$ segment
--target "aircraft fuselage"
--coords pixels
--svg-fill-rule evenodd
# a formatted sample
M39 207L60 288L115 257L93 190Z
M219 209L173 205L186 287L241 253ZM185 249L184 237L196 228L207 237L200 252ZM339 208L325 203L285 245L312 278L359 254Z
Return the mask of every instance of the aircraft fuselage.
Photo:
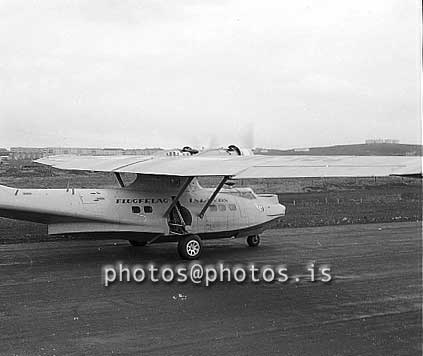
M180 180L169 177L159 179L152 177L148 179L138 179L130 186L123 188L101 189L19 189L0 186L0 216L38 222L48 224L48 234L77 234L86 233L114 237L118 234L132 240L149 241L156 236L155 242L174 241L184 232L172 227L172 213L165 215L178 192L182 183ZM262 232L271 223L285 215L285 207L279 203L276 195L266 194L257 195L249 188L236 188L222 189L205 212L204 216L200 217L201 211L215 189L201 187L195 178L178 200L179 218L181 211L185 233L197 234L203 238L240 237Z

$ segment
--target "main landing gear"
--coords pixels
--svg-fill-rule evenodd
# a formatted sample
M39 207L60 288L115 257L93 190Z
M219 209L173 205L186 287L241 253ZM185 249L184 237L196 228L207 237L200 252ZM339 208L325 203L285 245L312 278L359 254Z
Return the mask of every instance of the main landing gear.
M178 242L178 252L181 258L187 260L194 260L200 258L203 248L203 244L201 239L198 235L192 234L185 235L181 236ZM260 243L260 235L249 235L246 240L249 247L257 247ZM143 242L132 240L130 240L131 245L136 246L145 246L147 242Z
M250 247L257 247L260 243L260 236L258 235L252 235L247 237L247 243L249 246Z
M188 260L193 260L199 258L202 252L203 247L202 242L199 236L194 234L190 234L191 235L182 236L178 243L178 252L181 258Z

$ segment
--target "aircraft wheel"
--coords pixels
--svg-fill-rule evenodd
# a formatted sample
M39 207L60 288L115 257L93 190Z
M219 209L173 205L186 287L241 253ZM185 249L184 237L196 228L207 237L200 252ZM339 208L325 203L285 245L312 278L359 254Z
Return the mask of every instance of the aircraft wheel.
M146 244L146 242L145 241L129 240L130 244L133 246L139 247L140 246L145 246Z
M182 259L191 260L198 259L200 256L202 252L202 242L199 236L197 235L188 235L184 237L178 242L178 250L179 254Z
M260 236L258 235L252 235L247 237L247 244L251 247L257 247L260 243Z

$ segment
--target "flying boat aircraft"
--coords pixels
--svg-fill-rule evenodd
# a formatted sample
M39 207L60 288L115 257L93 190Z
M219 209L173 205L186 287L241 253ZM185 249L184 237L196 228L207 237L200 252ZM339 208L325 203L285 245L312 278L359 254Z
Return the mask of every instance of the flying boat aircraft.
M48 224L48 234L57 235L88 234L102 237L127 239L133 246L143 246L161 242L177 242L179 255L184 259L198 259L203 251L203 240L222 238L246 238L248 245L254 247L259 246L261 233L286 215L286 209L274 194L256 194L251 188L231 186L238 179L321 177L362 177L395 175L422 177L421 157L327 156L273 156L255 155L249 150L232 145L227 148L200 151L187 147L182 149L163 151L151 156L76 156L66 155L46 157L35 161L61 170L107 172L115 174L119 186L113 189L23 189L0 186L0 216ZM219 177L219 182L215 188L204 188L199 184L198 177ZM136 179L130 184L125 185L122 173L136 173Z

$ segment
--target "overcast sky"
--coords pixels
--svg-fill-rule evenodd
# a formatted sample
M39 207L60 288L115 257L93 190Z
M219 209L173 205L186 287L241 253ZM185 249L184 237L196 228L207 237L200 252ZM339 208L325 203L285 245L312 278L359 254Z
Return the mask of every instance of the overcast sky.
M367 138L383 137L396 138L405 143L421 142L420 96L421 48L421 4L415 0L298 0L294 1L202 0L165 1L161 0L38 0L0 0L0 147L20 146L161 147L201 146L237 144L246 146L286 148L363 142Z

